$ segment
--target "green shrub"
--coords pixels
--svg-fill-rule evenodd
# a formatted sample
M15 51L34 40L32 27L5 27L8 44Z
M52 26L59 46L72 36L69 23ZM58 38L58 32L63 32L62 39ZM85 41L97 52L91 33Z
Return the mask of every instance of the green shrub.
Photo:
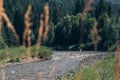
M53 53L51 48L46 47L44 46L40 46L39 51L38 55L39 53L39 58L41 58L50 57L52 54ZM32 56L34 56L36 51L36 46L34 46L31 48L31 52Z
M33 46L32 45L30 53L28 53L27 54L27 49L29 48L19 47L10 48L2 49L0 51L0 61L9 62L7 61L14 62L20 62L20 59L24 57L26 57L30 54L32 58L33 57L35 56L36 48L37 47ZM39 51L38 57L41 58L47 58L51 56L53 52L52 53L52 49L44 46L40 46Z

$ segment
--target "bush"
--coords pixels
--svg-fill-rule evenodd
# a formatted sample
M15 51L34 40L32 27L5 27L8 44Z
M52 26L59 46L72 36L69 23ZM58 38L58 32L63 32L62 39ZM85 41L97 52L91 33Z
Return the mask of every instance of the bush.
M53 53L52 49L44 46L40 46L39 51L39 58L43 58L50 57ZM31 52L32 56L35 56L36 48L36 46L34 46L31 48Z
M21 59L28 56L29 55L31 55L32 58L35 56L36 48L37 47L33 46L32 45L31 50L28 54L27 49L29 48L19 47L10 48L2 49L0 51L0 63L1 61L8 62L10 61L11 62L20 62L20 58ZM51 48L49 48L44 46L40 46L39 51L38 58L41 58L39 59L44 58L49 58L52 54L53 53Z

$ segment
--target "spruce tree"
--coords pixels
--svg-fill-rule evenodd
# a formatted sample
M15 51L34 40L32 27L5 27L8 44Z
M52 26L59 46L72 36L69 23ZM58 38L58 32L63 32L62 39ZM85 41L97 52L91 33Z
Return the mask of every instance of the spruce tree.
M75 9L74 13L76 14L83 11L85 4L85 0L77 0L75 3Z
M105 14L103 13L107 13L110 18L111 14L111 7L110 3L109 3L104 0L100 0L98 3L97 5L96 3L95 16L97 19L98 19L100 15Z
M109 15L108 17L107 13L105 13L101 15L98 20L98 26L97 26L99 33L98 34L100 35L101 39L99 43L99 50L104 50L104 51L108 50L109 34L110 20Z

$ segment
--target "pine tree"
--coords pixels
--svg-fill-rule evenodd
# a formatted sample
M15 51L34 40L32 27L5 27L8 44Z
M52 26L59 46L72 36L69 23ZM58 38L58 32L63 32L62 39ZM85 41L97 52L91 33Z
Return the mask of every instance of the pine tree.
M105 14L103 13L107 13L110 18L111 12L111 7L110 3L109 3L104 0L100 0L98 3L97 5L96 3L95 16L97 19L98 19L100 15Z
M108 46L109 38L110 35L109 34L110 20L109 15L108 17L107 13L105 13L101 15L98 20L98 24L97 28L99 32L98 34L100 35L101 39L99 43L99 50L108 50Z
M75 3L75 11L74 12L75 14L83 11L85 4L85 0L77 0Z

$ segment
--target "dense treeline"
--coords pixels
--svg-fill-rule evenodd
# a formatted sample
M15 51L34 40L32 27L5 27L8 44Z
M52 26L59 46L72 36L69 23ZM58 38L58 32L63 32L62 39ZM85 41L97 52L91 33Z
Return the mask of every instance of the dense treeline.
M80 27L81 22L80 22L83 10L87 1L83 0L4 0L5 3L4 8L5 6L5 11L9 17L13 24L20 38L20 43L22 46L23 37L22 39L24 28L24 16L26 9L29 4L32 5L31 20L32 24L31 28L32 32L31 34L32 42L33 46L36 43L38 30L39 26L40 14L43 13L44 13L43 8L44 4L47 2L49 3L50 7L50 13L49 28L49 32L46 45L52 47L57 50L78 50L80 47L80 38L84 39L83 40L82 46L84 50L93 50L94 48L91 37L90 32L90 31L93 27L94 22L97 21L98 23L97 27L98 33L98 34L100 37L101 38L98 44L98 50L108 50L115 49L116 45L116 41L118 26L119 26L116 21L116 17L117 16L113 15L117 13L117 9L115 13L113 12L115 9L115 5L105 1L106 0L101 0L92 4L92 10L88 12L85 21L84 26L84 30L83 37L80 37ZM8 47L15 46L16 46L16 42L14 38L13 33L7 27L6 23L4 21L4 26L2 31L2 35L4 39L4 41L0 36L0 44L4 45L3 44L2 41L5 42L5 45L10 46Z

